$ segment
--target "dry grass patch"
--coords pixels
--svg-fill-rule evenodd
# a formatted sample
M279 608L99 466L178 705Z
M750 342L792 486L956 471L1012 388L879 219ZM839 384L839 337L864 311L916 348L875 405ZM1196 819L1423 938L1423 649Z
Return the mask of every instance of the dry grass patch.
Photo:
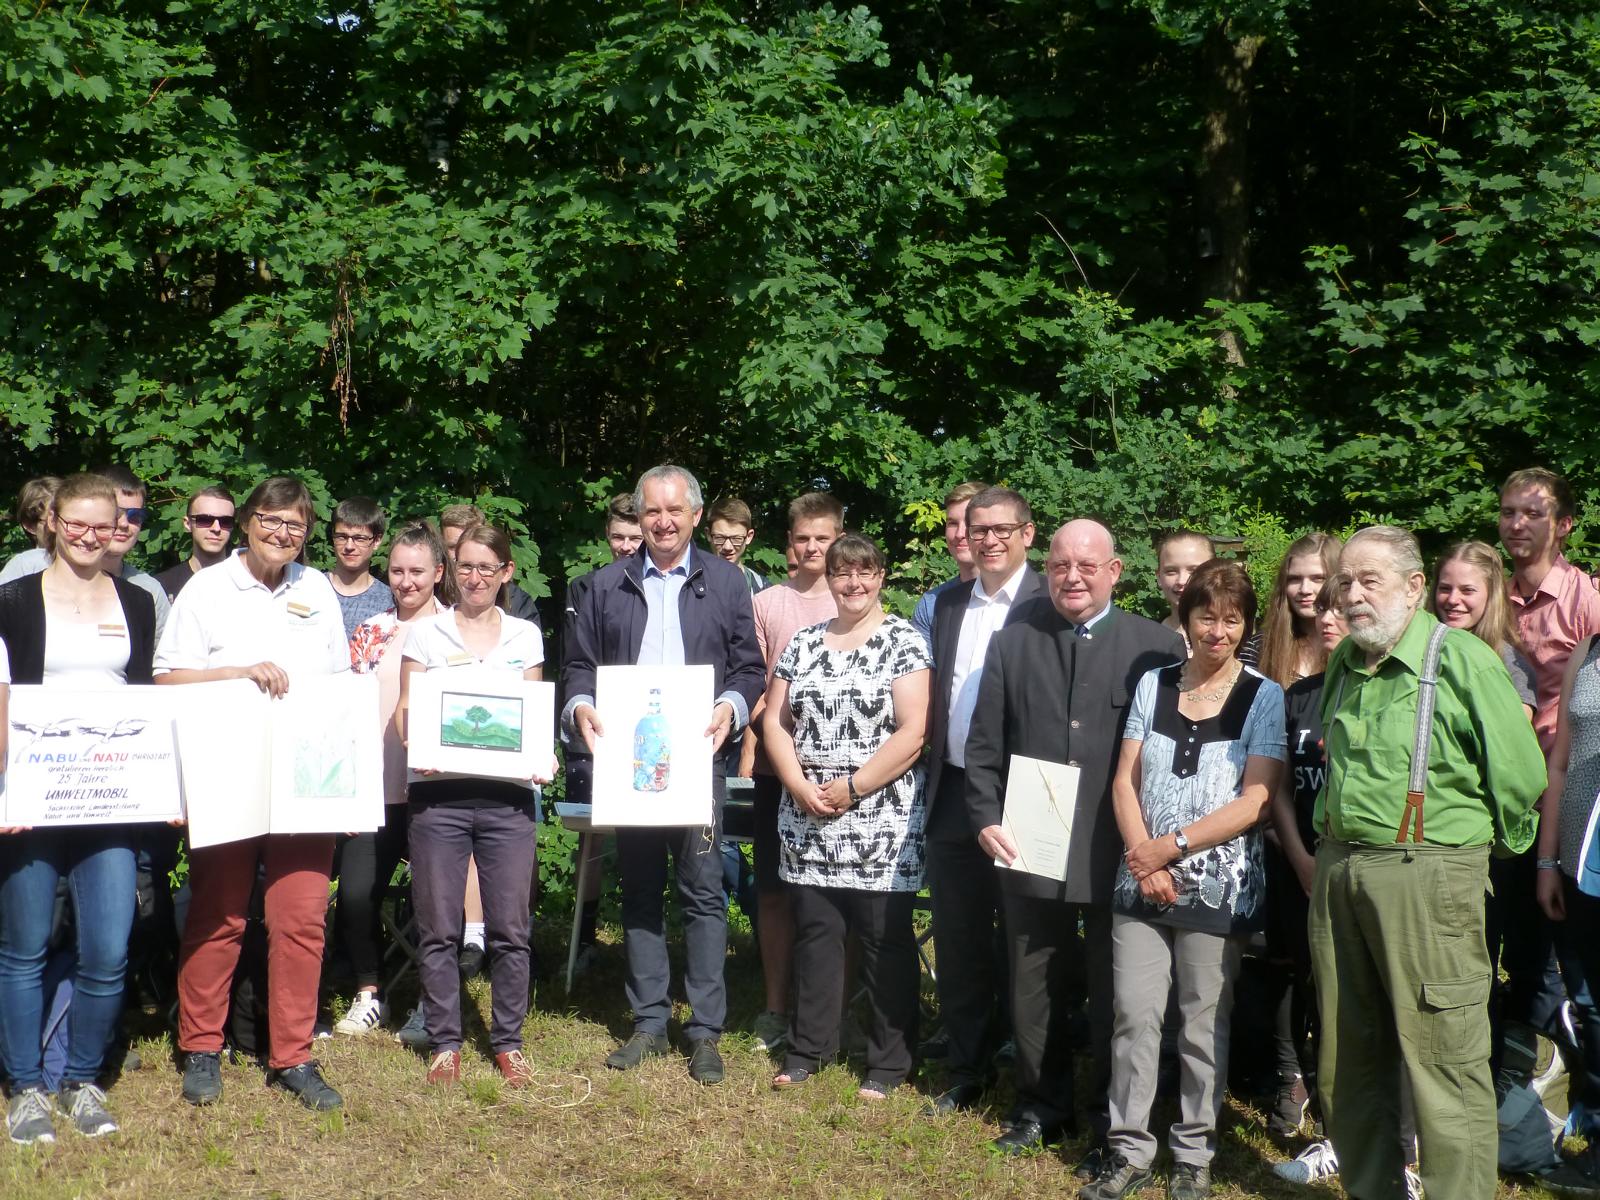
M768 1087L775 1065L740 1035L724 1038L727 1080L716 1088L694 1085L681 1055L655 1060L628 1074L606 1071L601 1062L626 1030L619 952L614 947L568 1001L557 984L543 983L526 1027L526 1056L540 1073L537 1085L521 1092L503 1087L483 1042L489 989L482 981L472 984L462 1087L440 1090L425 1085L425 1063L386 1037L318 1043L317 1054L347 1102L343 1112L315 1116L283 1093L267 1090L256 1068L225 1064L223 1101L204 1110L183 1103L165 1035L139 1042L144 1067L123 1077L109 1097L125 1132L96 1143L63 1132L57 1146L35 1151L0 1147L0 1199L64 1200L88 1197L195 1200L213 1197L313 1197L477 1200L498 1197L755 1200L768 1198L1070 1197L1076 1194L1069 1165L1083 1149L1005 1160L986 1151L1004 1096L986 1116L966 1114L936 1122L922 1115L922 1094L905 1087L880 1104L857 1100L858 1071L830 1066L801 1088L775 1093ZM1265 1136L1263 1115L1244 1105L1229 1105L1216 1171L1218 1200L1338 1197L1338 1188L1292 1189L1270 1173L1284 1153ZM738 937L728 966L735 1028L759 1008L758 973L747 938ZM1543 1197L1542 1190L1501 1188L1501 1197ZM560 957L552 932L541 946L547 963Z

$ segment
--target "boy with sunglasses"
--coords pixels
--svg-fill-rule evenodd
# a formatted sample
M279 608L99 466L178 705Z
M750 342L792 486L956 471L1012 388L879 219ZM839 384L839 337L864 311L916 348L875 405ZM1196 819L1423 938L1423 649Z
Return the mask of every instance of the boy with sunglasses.
M219 485L210 485L199 490L189 499L183 524L191 539L191 552L186 558L155 576L169 600L173 600L197 571L220 562L226 557L235 524L235 502L227 489Z

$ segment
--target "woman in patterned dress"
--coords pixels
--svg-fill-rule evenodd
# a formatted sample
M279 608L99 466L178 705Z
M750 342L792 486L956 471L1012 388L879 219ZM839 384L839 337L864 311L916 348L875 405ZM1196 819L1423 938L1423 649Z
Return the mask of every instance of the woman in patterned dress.
M877 544L860 534L845 534L829 548L825 566L838 611L836 619L798 631L779 660L767 694L763 738L784 791L779 810L780 876L790 887L795 920L794 969L796 1004L784 1068L772 1081L775 1089L798 1085L838 1053L848 932L860 940L862 974L871 1009L865 1081L857 1093L861 1099L881 1099L911 1073L917 1011L918 966L912 920L913 899L923 883L925 806L919 759L926 735L930 666L926 645L910 622L884 613L880 601L885 562Z
M1167 1192L1174 1200L1192 1200L1210 1194L1209 1169L1226 1079L1231 993L1246 934L1261 927L1265 885L1260 828L1285 760L1284 697L1280 686L1243 664L1238 656L1254 625L1257 603L1245 570L1236 562L1213 559L1195 571L1183 593L1178 614L1194 653L1187 663L1153 670L1140 680L1131 703L1112 793L1115 815L1127 849L1113 896L1114 1027L1109 1139L1115 1167L1082 1194L1099 1200L1119 1200L1149 1183L1158 1143L1149 1129L1167 998L1175 975L1179 1000L1180 1116L1168 1135L1174 1161Z

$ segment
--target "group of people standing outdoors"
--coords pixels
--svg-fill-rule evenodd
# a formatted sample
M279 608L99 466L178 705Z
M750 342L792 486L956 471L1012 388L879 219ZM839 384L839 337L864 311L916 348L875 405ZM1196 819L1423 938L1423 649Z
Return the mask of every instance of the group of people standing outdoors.
M839 1053L848 996L859 986L868 1008L861 1100L879 1100L912 1078L920 1043L915 899L928 891L945 1066L929 1115L982 1109L1007 1062L1015 1095L992 1148L1010 1155L1089 1136L1074 1175L1090 1200L1120 1200L1153 1183L1158 1146L1150 1121L1164 1062L1176 1064L1179 1117L1168 1133L1167 1195L1179 1200L1209 1195L1241 959L1260 937L1279 984L1270 1031L1279 1077L1271 1129L1287 1138L1318 1114L1326 1135L1279 1172L1295 1180L1341 1177L1354 1198L1493 1196L1498 1046L1509 1026L1547 1029L1573 1011L1592 1065L1600 1060L1600 1021L1581 981L1600 966L1600 891L1587 870L1600 759L1600 591L1562 555L1576 512L1567 483L1541 468L1515 473L1501 489L1500 551L1473 541L1446 550L1430 582L1416 537L1391 525L1304 536L1289 547L1267 597L1202 534L1178 531L1159 540L1157 583L1171 610L1157 622L1115 604L1124 569L1112 529L1078 518L1043 536L1027 499L1009 488L963 483L946 496L946 541L958 571L903 619L884 612L885 555L827 492L801 494L788 507L789 577L772 585L740 562L754 531L743 503L712 506L709 553L694 543L706 506L694 475L670 464L650 470L605 512L612 562L569 584L559 680L569 796L580 800L603 730L595 701L597 669L614 664L712 667L713 825L617 831L627 995L635 1030L605 1061L622 1071L669 1052L670 975L664 907L669 870L683 919L687 1073L705 1085L724 1078L726 917L720 822L730 773L753 778L755 908L766 1000L750 1031L778 1060L773 1089L798 1089ZM346 500L332 515L336 567L326 575L302 564L316 514L297 480L269 478L239 507L218 487L189 501L192 557L156 578L170 614L110 550L143 520L143 488L129 475L60 481L42 508L41 570L0 588L0 642L9 681L77 686L246 678L274 696L346 668L378 674L385 735L386 821L373 835L270 836L193 851L177 991L185 1098L218 1100L227 998L253 889L262 889L268 938L269 1080L317 1109L341 1103L311 1056L328 890L338 851L338 925L358 986L340 1033L383 1027L381 905L397 863L411 861L429 1083L462 1077L461 966L475 944L490 966L495 1067L512 1087L533 1078L522 1052L540 791L560 763L518 783L406 770L408 688L416 672L473 665L542 678L545 637L514 573L508 536L463 505L391 536L386 584L368 570L387 529L376 504ZM116 1129L97 1083L122 999L136 830L0 830L0 1032L13 1141L48 1140L59 1114L90 1136ZM1003 816L1017 755L1077 767L1065 880L1012 868L1019 852ZM69 1059L53 1101L40 1065L41 973L59 878L77 907L79 978ZM1547 1183L1600 1195L1600 1151L1551 1167ZM1600 1123L1600 1065L1580 1068L1584 1119Z

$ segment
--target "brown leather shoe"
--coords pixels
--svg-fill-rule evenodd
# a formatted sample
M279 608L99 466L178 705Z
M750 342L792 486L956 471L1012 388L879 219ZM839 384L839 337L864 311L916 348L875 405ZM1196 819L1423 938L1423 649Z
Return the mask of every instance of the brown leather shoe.
M526 1061L520 1049L496 1054L495 1063L507 1085L514 1088L526 1087L533 1082L535 1073L533 1067Z
M459 1051L441 1051L430 1059L426 1080L429 1085L450 1085L459 1083L461 1056Z

